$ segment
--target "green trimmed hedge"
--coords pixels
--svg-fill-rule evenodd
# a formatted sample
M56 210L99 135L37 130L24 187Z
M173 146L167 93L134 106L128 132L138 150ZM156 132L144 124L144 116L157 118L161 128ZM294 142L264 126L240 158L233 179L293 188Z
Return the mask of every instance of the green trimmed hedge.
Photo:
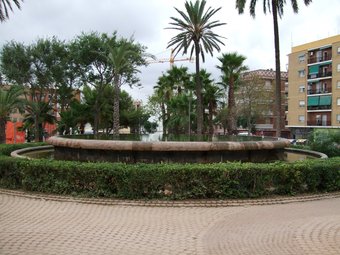
M82 196L101 197L134 198L162 198L177 199L200 198L245 198L279 194L294 194L308 192L326 192L340 190L340 157L299 161L292 163L279 162L258 164L252 163L234 163L196 164L134 164L112 163L85 163L70 161L44 160L30 160L7 157L9 149L1 146L0 151L3 155L0 156L0 187L21 189L31 191ZM27 145L11 146L11 149L17 149Z

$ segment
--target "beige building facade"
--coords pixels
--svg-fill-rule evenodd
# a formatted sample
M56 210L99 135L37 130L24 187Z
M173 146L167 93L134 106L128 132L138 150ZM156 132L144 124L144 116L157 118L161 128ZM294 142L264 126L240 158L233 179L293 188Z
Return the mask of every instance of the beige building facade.
M316 128L339 128L340 132L340 35L338 35L294 47L289 55L288 74L288 112L287 117L288 123L287 127L291 129L292 135L297 138L304 137L312 130Z

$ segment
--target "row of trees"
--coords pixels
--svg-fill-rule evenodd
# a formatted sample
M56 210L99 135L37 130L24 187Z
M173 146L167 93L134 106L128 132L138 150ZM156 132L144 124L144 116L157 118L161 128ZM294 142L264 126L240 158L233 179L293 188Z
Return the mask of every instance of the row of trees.
M95 101L94 130L98 131L99 123L100 101L107 85L112 84L115 90L113 113L113 133L118 135L119 123L119 98L121 85L125 83L136 84L138 80L135 75L140 65L145 65L144 53L145 48L131 40L122 39L118 40L115 34L111 37L104 34L100 36L83 35L66 47L60 47L61 43L55 39L46 42L42 40L32 47L26 48L19 44L13 43L5 46L2 56L2 70L8 80L20 84L28 86L31 93L31 101L36 104L30 108L34 114L33 120L36 128L36 135L39 135L39 123L41 115L36 113L47 107L43 92L49 91L50 98L55 98L50 90L61 91L63 90L55 87L61 84L66 85L67 90L70 81L72 85L80 80L82 84L89 84L99 91ZM200 67L200 56L204 62L204 51L212 55L214 50L220 51L222 37L214 33L212 29L225 24L211 19L220 9L205 8L206 0L196 0L195 3L185 1L186 13L176 8L181 18L171 17L170 29L179 30L178 34L170 40L167 47L175 47L176 54L180 52L186 53L190 49L191 56L195 54L196 64L195 85L197 134L201 135L203 131L203 110L202 77ZM276 106L277 134L279 137L281 130L281 111L280 70L278 24L278 17L282 17L285 1L277 0L263 1L264 12L271 11L273 15L275 44L276 68ZM235 104L233 100L234 79L238 77L229 76L228 81L229 92L228 109L228 130L235 131ZM240 14L244 12L246 0L236 0L236 6ZM255 17L256 0L250 0L250 14ZM298 12L298 5L296 0L291 0L293 11ZM222 65L221 69L226 75L226 67ZM309 4L312 0L304 0L305 5ZM11 7L10 2L2 5ZM19 7L18 1L13 2ZM188 118L192 118L189 111ZM3 9L0 13L3 17Z
M220 51L220 46L225 44L221 41L222 37L214 33L212 29L225 24L218 21L211 21L211 17L221 9L205 8L206 0L196 0L194 4L187 1L185 3L185 12L175 8L181 18L171 17L171 28L180 32L168 42L168 47L175 46L176 54L181 51L185 54L190 49L191 56L195 53L196 67L196 73L195 80L196 84L197 108L197 134L202 135L203 120L202 97L202 82L200 78L200 56L204 60L204 51L212 55L214 50ZM275 113L276 117L276 134L279 138L281 134L282 123L281 108L281 82L280 57L278 18L282 17L284 12L285 0L263 0L263 9L264 13L271 12L273 18L274 36L276 71L276 79L275 100L276 109ZM245 8L247 0L236 0L236 9L242 14ZM257 0L250 0L249 8L251 17L255 17ZM232 122L234 113L233 106L234 102L229 102L230 106L229 119L232 129L236 124ZM296 14L299 9L297 0L290 0L293 10ZM304 0L304 5L309 5L313 0ZM232 89L232 84L230 88Z
M81 35L69 42L61 41L56 38L40 39L29 45L12 41L3 46L0 58L0 69L5 82L22 86L25 99L25 110L29 115L31 121L24 122L31 124L25 128L34 128L36 140L42 140L43 124L48 121L51 113L57 106L61 116L68 116L69 112L75 110L70 106L75 106L74 100L78 90L83 88L85 96L84 104L91 105L91 109L88 113L92 116L89 120L93 127L95 133L107 123L105 128L117 135L120 125L120 117L121 87L124 83L130 86L139 86L138 67L146 64L146 48L132 39L118 38L116 32L111 35L105 34L90 33ZM132 101L130 97L129 100L123 101L125 105L122 111L132 107ZM108 106L110 106L111 116L101 117ZM139 120L145 118L145 113L140 112ZM65 128L73 124L63 124Z
M211 74L204 70L200 70L200 79L202 83L202 94L203 102L202 106L203 114L203 133L213 134L214 130L214 125L219 125L230 134L236 133L238 124L247 127L251 133L256 119L261 117L267 113L271 108L272 91L264 87L264 81L254 73L250 72L243 72L248 69L243 64L245 57L236 53L230 53L228 54L223 54L219 59L222 65L218 66L222 73L220 82L216 82L211 78ZM149 105L152 110L153 114L158 116L162 123L163 130L163 134L186 134L197 133L197 115L196 115L198 103L195 87L195 74L189 73L187 67L178 67L174 66L160 77L152 95L149 99Z

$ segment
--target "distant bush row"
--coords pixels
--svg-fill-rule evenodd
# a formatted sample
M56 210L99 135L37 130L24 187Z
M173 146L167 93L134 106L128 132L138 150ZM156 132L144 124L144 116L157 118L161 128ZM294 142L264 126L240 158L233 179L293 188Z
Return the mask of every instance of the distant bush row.
M110 197L134 199L147 198L185 199L212 198L249 198L270 195L291 195L308 192L327 192L340 190L340 157L300 161L292 163L279 162L271 163L240 163L188 164L134 164L112 163L85 163L68 161L46 160L30 160L7 157L12 150L34 145L35 144L26 144L22 145L0 145L0 187L59 194L94 197Z

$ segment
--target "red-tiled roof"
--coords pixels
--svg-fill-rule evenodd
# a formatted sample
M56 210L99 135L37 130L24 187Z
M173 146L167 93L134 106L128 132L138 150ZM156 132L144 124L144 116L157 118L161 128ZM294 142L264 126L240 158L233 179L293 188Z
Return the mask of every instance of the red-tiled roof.
M275 79L276 71L275 71L271 69L260 69L256 70L250 71L243 73L243 76L252 75L257 75L261 78L266 79ZM281 79L288 80L288 72L281 72Z

